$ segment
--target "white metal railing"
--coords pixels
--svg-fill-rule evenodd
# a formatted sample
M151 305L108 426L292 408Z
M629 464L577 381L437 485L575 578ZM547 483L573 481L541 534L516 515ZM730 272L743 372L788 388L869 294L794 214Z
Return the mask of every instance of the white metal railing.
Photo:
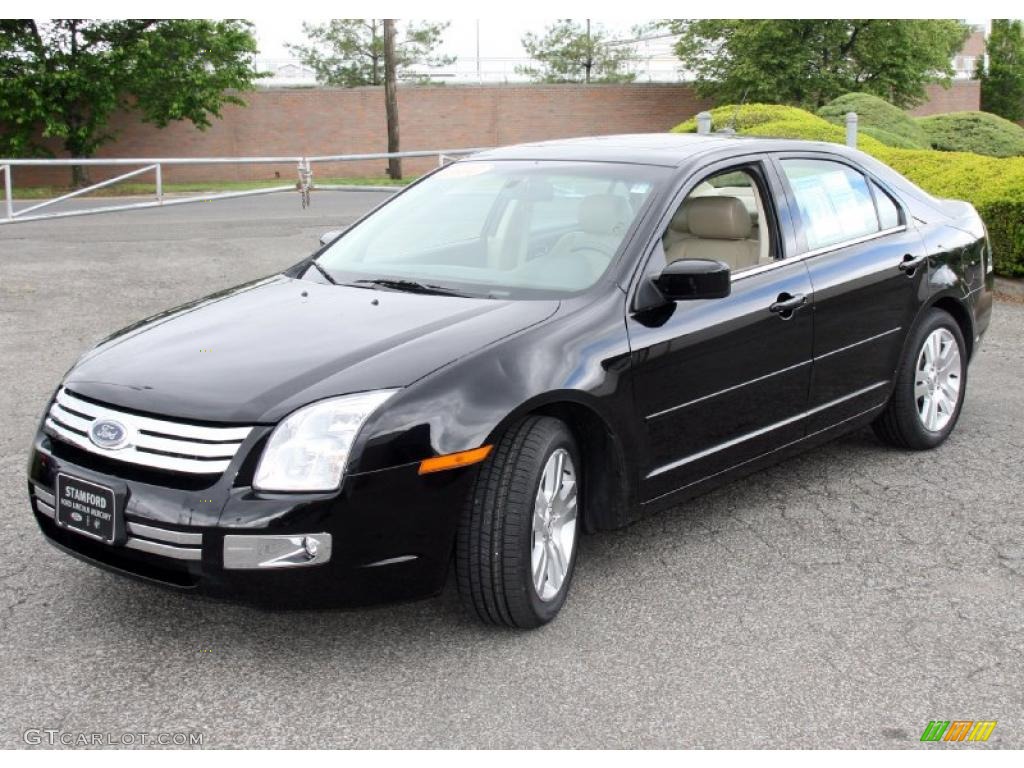
M460 157L477 152L485 148L459 148L461 149L423 150L390 153L376 153L311 156L168 158L19 159L0 159L0 171L4 178L4 216L0 217L0 224L4 224L191 203L298 190L303 209L310 204L312 190L396 191L395 187L359 185L315 185L313 179L313 165L319 163L335 163L400 158L436 157L439 167ZM296 164L297 180L295 184L264 187L254 189L169 198L164 196L163 169L168 166L210 165L235 165ZM69 167L73 166L140 166L127 172L77 190L15 210L13 188L13 169L19 167ZM38 213L44 208L76 198L150 172L155 173L155 199L151 201L106 205L70 211Z

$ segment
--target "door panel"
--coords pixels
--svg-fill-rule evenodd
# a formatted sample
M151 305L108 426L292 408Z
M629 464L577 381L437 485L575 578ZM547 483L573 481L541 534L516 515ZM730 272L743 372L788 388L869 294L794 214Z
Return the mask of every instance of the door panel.
M846 159L824 155L810 156L781 156L778 161L779 173L786 181L790 208L798 222L802 247L814 292L814 361L808 407L807 431L815 432L856 416L886 401L909 327L919 306L918 292L928 268L922 241L895 200L882 186Z
M805 264L795 261L735 278L728 298L698 301L681 301L662 309L627 317L637 410L647 442L641 491L644 501L661 496L761 455L804 434L804 421L799 418L805 409L810 378L812 347L811 285ZM807 302L787 319L768 308L781 297L804 295Z
M825 408L810 418L809 428L813 431L853 416L885 401L902 351L903 344L919 304L918 292L928 268L925 262L909 276L899 268L905 258L923 256L923 246L916 231L904 230L808 259L807 263L815 295L814 363L809 407L814 408L845 398L838 404Z

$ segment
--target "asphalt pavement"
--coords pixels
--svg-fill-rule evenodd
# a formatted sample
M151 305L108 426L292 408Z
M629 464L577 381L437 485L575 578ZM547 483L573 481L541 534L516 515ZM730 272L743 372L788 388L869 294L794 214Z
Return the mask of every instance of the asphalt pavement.
M27 452L40 412L64 372L90 345L121 326L180 302L289 266L314 249L319 232L347 223L383 197L369 192L320 192L306 211L292 194L0 227L0 747L22 747L43 729L141 742L141 734L201 733L210 747L557 747L1024 748L1024 343L1024 304L998 303L992 328L970 370L966 403L957 431L942 448L925 454L884 448L866 429L621 531L585 537L569 602L555 623L529 634L483 627L462 613L452 586L436 600L364 610L274 612L182 595L117 577L68 557L45 543L29 511L25 479ZM998 720L986 745L919 742L930 720Z

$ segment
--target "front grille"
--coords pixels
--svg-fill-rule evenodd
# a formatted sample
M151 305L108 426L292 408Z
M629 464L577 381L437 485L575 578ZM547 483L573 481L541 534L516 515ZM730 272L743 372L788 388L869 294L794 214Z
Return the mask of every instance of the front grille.
M142 416L91 402L75 395L62 387L48 413L44 427L55 437L88 452L111 459L161 470L194 474L219 474L225 471L253 427L212 427ZM117 421L127 429L128 445L114 449L103 448L93 443L89 436L93 423L102 420Z

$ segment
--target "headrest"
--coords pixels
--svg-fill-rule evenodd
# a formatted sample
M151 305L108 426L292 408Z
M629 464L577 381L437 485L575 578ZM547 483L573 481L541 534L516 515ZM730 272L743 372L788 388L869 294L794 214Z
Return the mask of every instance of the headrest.
M691 200L687 199L677 208L670 221L669 228L676 232L685 234L689 232L688 223L688 213Z
M742 202L736 197L700 197L690 199L687 204L687 222L690 233L700 238L730 240L738 240L747 239L751 233L751 216Z
M596 194L587 196L581 200L578 217L580 227L585 233L598 235L623 234L632 217L632 213L628 203L625 199L619 196L610 194Z

